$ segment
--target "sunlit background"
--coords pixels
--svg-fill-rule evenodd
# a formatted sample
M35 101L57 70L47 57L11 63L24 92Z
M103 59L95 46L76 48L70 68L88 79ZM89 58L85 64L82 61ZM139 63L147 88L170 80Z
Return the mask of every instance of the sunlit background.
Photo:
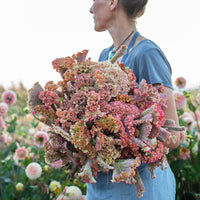
M88 12L94 0L0 0L0 24L1 28L0 33L0 84L6 87L14 83L22 82L28 88L38 81L43 85L50 80L58 81L60 77L53 69L51 63L56 57L70 56L75 53L84 49L90 50L88 56L92 58L96 62L102 49L112 44L111 38L107 32L98 33L93 30L93 20L92 15ZM200 64L200 30L199 26L200 12L199 13L200 4L200 0L149 0L148 6L144 15L138 22L137 28L141 34L157 43L164 52L171 64L173 72L172 77L173 85L176 77L183 76L187 81L187 88L200 86L199 72Z

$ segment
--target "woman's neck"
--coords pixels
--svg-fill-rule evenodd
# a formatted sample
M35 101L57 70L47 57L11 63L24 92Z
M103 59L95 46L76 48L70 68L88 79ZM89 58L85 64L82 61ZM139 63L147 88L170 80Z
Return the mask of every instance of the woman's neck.
M112 38L115 49L119 47L126 38L130 35L130 37L126 40L124 44L127 45L128 45L132 37L132 35L137 31L135 21L130 21L126 16L122 15L115 15L117 16L114 20L112 24L112 25L108 31L110 34ZM130 33L132 32L133 32L131 36Z

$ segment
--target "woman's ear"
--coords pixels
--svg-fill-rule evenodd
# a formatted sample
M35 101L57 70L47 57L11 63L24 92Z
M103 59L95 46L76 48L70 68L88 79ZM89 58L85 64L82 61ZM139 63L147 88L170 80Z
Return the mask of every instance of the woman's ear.
M110 0L110 8L111 10L115 10L118 4L118 0Z

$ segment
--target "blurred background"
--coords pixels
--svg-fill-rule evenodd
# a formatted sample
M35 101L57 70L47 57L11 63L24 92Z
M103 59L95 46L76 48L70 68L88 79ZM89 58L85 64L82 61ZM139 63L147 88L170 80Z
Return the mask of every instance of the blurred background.
M75 53L84 49L90 50L88 55L94 61L98 60L99 55L102 49L111 45L112 43L111 39L107 32L95 32L93 28L93 16L88 12L93 2L92 0L80 0L76 1L62 0L20 0L16 1L12 0L0 1L0 19L1 25L0 50L1 64L0 83L5 86L22 81L26 87L30 87L38 80L42 85L49 80L57 81L60 77L53 69L51 63L56 57L70 56ZM146 37L152 40L159 45L166 55L172 67L173 71L172 78L174 83L176 76L183 76L187 81L187 88L198 86L200 82L198 73L197 72L200 65L199 52L200 41L199 37L200 33L199 23L200 15L199 10L200 4L200 0L170 0L166 1L152 0L148 2L145 15L138 20L138 31Z
M93 61L97 61L101 50L113 44L108 32L94 32L93 16L88 12L94 0L16 0L0 0L0 98L0 200L55 200L59 195L67 193L66 200L75 194L78 200L85 200L86 184L81 181L77 173L72 177L69 169L62 168L60 162L47 163L45 159L45 145L51 135L48 126L38 121L32 114L27 105L28 94L27 90L31 88L38 81L43 87L50 79L56 83L60 80L60 75L53 68L51 62L56 58L70 56L85 49L89 50L88 57L91 57ZM174 94L177 112L180 126L184 126L187 130L180 133L181 143L177 149L171 150L167 156L168 161L176 179L176 200L200 200L200 194L200 87L199 71L200 61L199 57L200 35L199 21L200 17L200 0L149 0L145 14L138 21L137 30L147 38L152 40L160 46L171 64L172 70L172 80L174 87Z

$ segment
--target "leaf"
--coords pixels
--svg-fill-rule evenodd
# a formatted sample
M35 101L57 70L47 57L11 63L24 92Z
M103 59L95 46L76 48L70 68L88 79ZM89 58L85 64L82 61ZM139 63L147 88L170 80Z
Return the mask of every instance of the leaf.
M194 112L198 109L190 102L188 102L188 106L191 111Z

